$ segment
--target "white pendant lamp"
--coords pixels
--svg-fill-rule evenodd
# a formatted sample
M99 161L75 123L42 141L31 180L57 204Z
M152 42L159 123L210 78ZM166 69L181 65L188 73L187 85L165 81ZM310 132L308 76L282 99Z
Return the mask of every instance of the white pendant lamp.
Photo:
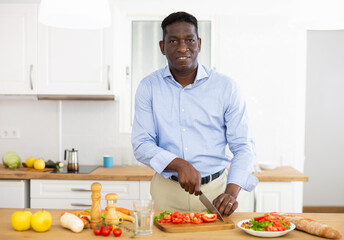
M294 15L291 24L292 26L308 30L340 30L344 29L344 0L294 0Z
M61 28L80 29L97 29L109 27L111 24L111 18L109 5L108 0L42 0L39 9L39 22L49 26L57 27Z

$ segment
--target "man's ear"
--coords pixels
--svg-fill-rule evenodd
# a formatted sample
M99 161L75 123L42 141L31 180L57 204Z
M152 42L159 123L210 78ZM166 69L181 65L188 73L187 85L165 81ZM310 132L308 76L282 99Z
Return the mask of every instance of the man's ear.
M198 38L198 47L200 53L201 51L201 38Z
M163 41L159 41L159 43L160 49L162 54L165 55L164 44L164 42Z

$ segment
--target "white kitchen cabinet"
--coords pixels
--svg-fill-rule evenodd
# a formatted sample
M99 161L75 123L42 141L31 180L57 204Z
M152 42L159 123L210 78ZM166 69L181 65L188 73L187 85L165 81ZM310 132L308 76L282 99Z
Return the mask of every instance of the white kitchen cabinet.
M104 29L94 30L87 30L65 29L51 27L38 23L38 4L8 4L0 3L0 95L33 95L44 98L63 96L76 96L104 99L113 99L115 94L113 60L113 26Z
M112 36L113 32L111 27L103 29L91 30L86 30L64 29L46 26L42 24L38 24L38 63L39 67L38 74L38 95L45 95L49 94L60 95L110 95L114 93L113 79L111 75L113 74L112 53Z
M244 190L241 190L237 198L238 203L238 207L236 210L236 212L253 212L254 210L254 192L248 192Z
M302 212L302 189L299 189L302 183L298 182L260 182L254 191L255 193L255 212L290 212L294 213L298 212Z
M93 182L98 182L102 185L101 196L101 206L103 210L106 206L105 195L109 193L115 193L118 195L117 206L132 209L134 199L150 199L149 188L150 181L100 181L78 180L31 180L31 192L30 196L31 200L31 208L51 208L74 209L79 209L90 208L92 204L91 194L92 194L90 189Z
M0 180L0 208L28 208L29 206L29 196L30 192L29 184L29 180Z
M40 67L38 74L38 94L44 94L107 95L113 93L112 69L112 29L108 28L99 30L77 30L54 28L39 24L38 31L38 63Z
M30 95L36 94L37 53L37 4L0 4L0 95L11 95L15 94Z

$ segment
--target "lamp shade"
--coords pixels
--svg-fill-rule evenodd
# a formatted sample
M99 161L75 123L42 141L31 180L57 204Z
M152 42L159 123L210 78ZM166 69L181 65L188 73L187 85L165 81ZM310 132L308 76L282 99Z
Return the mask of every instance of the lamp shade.
M291 23L292 26L309 30L340 30L344 29L344 0L294 0L294 14Z
M111 18L109 5L108 0L42 0L39 9L39 14L38 18L40 22L46 25L56 27L62 28L79 29L98 29L108 27L111 25Z

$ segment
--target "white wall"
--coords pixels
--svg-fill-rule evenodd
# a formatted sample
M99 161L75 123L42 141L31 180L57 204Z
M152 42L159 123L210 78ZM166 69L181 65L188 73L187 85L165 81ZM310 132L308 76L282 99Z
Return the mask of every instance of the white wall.
M344 96L343 92L344 86L344 30L339 31L308 31L307 77L306 120L305 151L306 155L305 164L305 172L309 177L309 182L304 185L304 205L315 206L323 205L344 206L344 176L343 172L344 166L343 148L344 144Z
M18 152L24 162L29 157L57 160L63 160L63 150L74 148L79 150L79 163L86 165L102 165L102 155L114 155L114 165L131 165L137 163L133 156L130 141L130 135L126 134L120 134L119 129L118 102L108 101L61 101L46 101L24 100L9 100L11 101L0 100L0 128L20 128L20 139L0 139L0 156L2 157L5 152L10 151Z

